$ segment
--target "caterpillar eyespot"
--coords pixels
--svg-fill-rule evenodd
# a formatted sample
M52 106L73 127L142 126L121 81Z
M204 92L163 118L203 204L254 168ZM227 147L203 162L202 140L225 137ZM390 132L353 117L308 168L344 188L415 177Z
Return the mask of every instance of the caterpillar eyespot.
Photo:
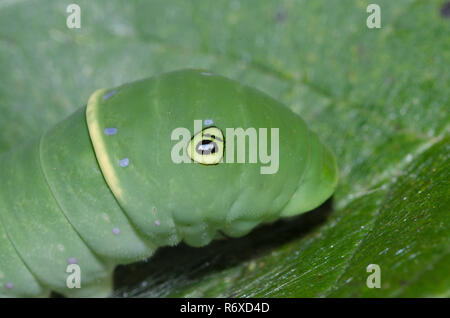
M201 70L181 70L127 84L111 89L100 89L92 94L87 105L47 131L43 135L0 156L0 286L0 297L43 297L54 291L69 297L107 296L111 290L111 278L115 265L131 263L151 256L158 247L178 244L181 240L194 247L206 245L220 234L230 238L243 236L260 224L295 215L314 209L332 195L337 184L338 172L333 154L306 125L301 118L277 101L257 90L221 76ZM171 158L173 144L171 137L174 130L182 126L186 132L198 118L203 126L196 134L183 134L180 149L191 162L175 163ZM75 263L81 270L81 288L68 288L66 268ZM260 173L275 155L278 162L276 173L266 174ZM236 148L247 140L256 141L257 148L247 149L240 155ZM226 159L242 156L246 163L231 163ZM263 149L278 142L276 152L270 153ZM235 136L228 136L228 128L239 128ZM267 134L276 130L276 140ZM218 194L217 189L226 189Z
M206 165L213 165L217 164L222 160L224 153L224 147L225 143L222 131L216 127L208 127L203 130L192 138L188 146L187 151L190 158L196 162Z

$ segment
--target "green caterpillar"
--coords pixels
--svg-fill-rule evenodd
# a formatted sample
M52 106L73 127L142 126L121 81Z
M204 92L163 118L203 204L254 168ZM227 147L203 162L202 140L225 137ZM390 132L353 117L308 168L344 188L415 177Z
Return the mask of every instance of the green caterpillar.
M95 297L108 295L112 287L112 273L116 264L125 264L148 258L160 246L175 245L181 241L193 246L203 246L223 234L232 237L245 235L258 225L311 210L331 196L337 184L337 167L333 155L306 126L302 119L280 103L259 91L223 77L200 70L182 70L128 84L109 90L98 90L90 97L88 104L32 142L18 147L0 156L0 297L43 297L54 291L70 297ZM270 145L277 143L279 165L274 173L261 173L268 162L228 162L227 152L239 157L238 149L228 149L227 128L278 128L279 139L271 139ZM199 131L193 131L193 138L173 140L173 131L180 127L191 128L195 120L201 119L203 124ZM81 288L68 288L68 264L77 264L81 270ZM190 162L173 162L174 149L188 157ZM244 153L247 159L254 153L249 148Z

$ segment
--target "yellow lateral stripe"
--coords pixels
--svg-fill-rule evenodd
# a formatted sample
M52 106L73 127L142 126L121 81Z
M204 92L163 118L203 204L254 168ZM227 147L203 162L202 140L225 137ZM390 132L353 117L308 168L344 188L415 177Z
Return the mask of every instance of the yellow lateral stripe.
M121 200L123 199L121 186L116 174L113 163L108 155L100 126L98 121L99 105L98 101L100 96L103 96L107 89L99 89L91 95L88 101L86 112L87 123L90 136L98 162L104 177L112 192L113 192L117 199Z

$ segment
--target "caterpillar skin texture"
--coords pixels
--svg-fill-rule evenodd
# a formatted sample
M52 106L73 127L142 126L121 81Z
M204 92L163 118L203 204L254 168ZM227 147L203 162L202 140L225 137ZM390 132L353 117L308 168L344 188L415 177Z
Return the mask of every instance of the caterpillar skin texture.
M337 166L333 155L306 126L302 119L280 103L259 91L223 77L199 70L182 70L128 84L109 90L98 90L90 98L87 105L33 141L0 155L0 297L44 297L54 291L69 297L100 297L109 295L112 288L112 274L115 266L146 259L160 246L175 245L181 241L197 247L206 245L221 232L231 237L243 236L260 224L295 215L314 209L332 195L337 183ZM273 174L260 174L261 163L175 164L171 158L171 132L178 127L185 127L192 131L194 119L212 119L215 128L225 132L227 127L279 128L279 170ZM65 271L72 262L81 267L81 288L67 288L66 281L70 274ZM207 143L219 140L214 136L201 147L211 150Z

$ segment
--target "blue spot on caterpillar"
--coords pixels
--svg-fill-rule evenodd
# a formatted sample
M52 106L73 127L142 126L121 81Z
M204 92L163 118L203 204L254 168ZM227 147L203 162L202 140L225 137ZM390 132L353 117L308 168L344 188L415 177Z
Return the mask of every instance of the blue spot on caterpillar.
M128 158L124 158L120 160L119 161L119 165L122 167L126 167L128 166L130 162Z
M108 135L109 136L117 134L118 129L116 128L105 128L104 131L105 135Z
M117 91L115 90L113 90L109 92L103 96L103 100L107 100L108 99L114 95L115 95Z

